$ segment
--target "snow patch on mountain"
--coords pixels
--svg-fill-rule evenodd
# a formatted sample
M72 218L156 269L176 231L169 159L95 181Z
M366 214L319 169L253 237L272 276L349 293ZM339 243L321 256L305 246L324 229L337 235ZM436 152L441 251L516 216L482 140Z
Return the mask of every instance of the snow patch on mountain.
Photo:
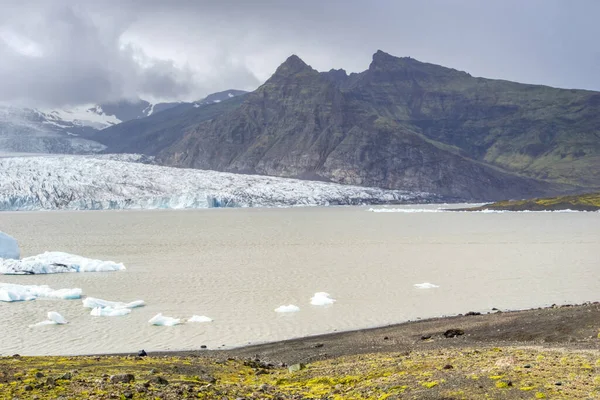
M378 204L439 201L440 197L426 193L351 186L329 183L282 178L167 167L128 161L127 157L120 155L113 158L106 156L80 156L16 157L0 159L0 210L92 210L115 209L173 209L227 207L265 207ZM136 160L135 155L128 160Z

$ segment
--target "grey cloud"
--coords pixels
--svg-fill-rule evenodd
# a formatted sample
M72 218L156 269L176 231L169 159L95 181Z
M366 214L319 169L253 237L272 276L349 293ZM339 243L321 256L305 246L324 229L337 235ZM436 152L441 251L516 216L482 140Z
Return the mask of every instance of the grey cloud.
M600 90L600 46L596 43L600 33L596 19L600 12L600 2L589 0L570 2L555 0L498 0L494 1L464 0L376 0L372 2L352 0L306 1L259 0L183 1L133 0L75 1L1 1L0 32L14 32L38 44L41 55L23 55L0 39L0 100L56 104L94 102L141 96L170 99L191 99L229 88L253 89L269 76L286 57L295 52L316 69L344 68L352 72L367 68L372 53L380 49L399 56L407 56L464 70L474 75L559 86ZM35 53L36 47L20 42L21 50Z

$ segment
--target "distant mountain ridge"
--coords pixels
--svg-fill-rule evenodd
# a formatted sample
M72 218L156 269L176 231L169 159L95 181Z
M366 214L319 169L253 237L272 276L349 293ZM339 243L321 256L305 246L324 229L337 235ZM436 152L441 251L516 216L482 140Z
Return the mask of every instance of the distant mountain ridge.
M128 121L144 118L179 106L198 107L220 102L245 92L236 90L231 90L211 94L205 98L196 102L187 103L183 102L157 103L151 103L145 100L127 101L97 105L92 105L61 109L41 109L0 106L0 152L85 154L100 152L107 147L91 138L95 133L106 128Z
M378 50L367 71L348 75L344 70L316 71L295 55L288 58L264 84L255 91L244 96L243 102L208 120L182 127L174 133L178 138L168 146L154 148L152 153L165 165L278 176L328 180L339 183L408 190L421 190L446 196L480 200L527 197L587 190L600 187L600 93L582 90L568 90L474 77L464 72L407 58L398 58Z

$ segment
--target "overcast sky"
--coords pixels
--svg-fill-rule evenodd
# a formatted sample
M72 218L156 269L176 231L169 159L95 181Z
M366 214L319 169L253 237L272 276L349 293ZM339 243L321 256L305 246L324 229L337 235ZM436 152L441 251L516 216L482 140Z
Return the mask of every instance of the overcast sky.
M296 54L319 71L342 67L351 73L367 69L374 51L380 49L396 56L406 56L467 71L473 75L570 88L600 89L600 0L328 0L195 0L164 1L150 0L0 0L0 102L34 106L56 106L94 103L138 96L154 99L198 99L210 93L231 88L251 90L261 84L291 54Z

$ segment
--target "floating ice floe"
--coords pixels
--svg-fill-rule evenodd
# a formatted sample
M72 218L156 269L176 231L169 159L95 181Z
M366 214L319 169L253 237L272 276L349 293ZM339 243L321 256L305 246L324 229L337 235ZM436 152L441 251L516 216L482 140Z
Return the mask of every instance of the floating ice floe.
M95 316L104 316L108 317L121 316L127 315L131 313L131 309L127 308L122 308L102 307L94 307L90 313L90 315Z
M124 270L125 268L123 264L110 261L103 261L79 256L61 252L46 252L39 255L24 258L19 260L15 259L6 259L0 258L0 274L46 274L76 272L103 272Z
M439 209L432 209L426 208L422 209L408 208L369 208L368 211L378 213L432 213L445 212L445 210Z
M142 300L137 300L129 303L110 301L100 299L91 297L86 297L83 301L83 306L87 308L93 308L91 309L99 308L122 309L128 309L140 307L144 306L145 302Z
M53 311L51 311L47 313L47 315L48 319L32 325L29 326L32 327L37 327L47 325L63 325L68 323L68 322L62 315L57 312Z
M0 231L0 259L20 259L20 251L17 240L9 235L5 233Z
M414 288L415 287L419 289L425 289L438 288L439 286L428 282L424 282L426 283L414 284Z
M78 299L82 296L82 291L80 288L68 289L61 289L55 290L45 285L22 285L16 284L0 283L0 301L6 302L23 301L35 300L37 298L73 299Z
M296 312L300 311L300 308L297 306L291 304L289 305L283 305L275 309L274 311L280 313L287 313Z
M329 294L325 292L318 292L314 294L314 295L311 299L310 304L320 306L329 305L333 304L336 300L332 298L331 298Z
M176 325L181 324L181 319L163 316L161 312L149 320L148 322L153 325L160 326L172 326Z
M206 316L202 316L194 315L192 317L187 320L187 322L196 322L198 323L211 322L214 320Z

